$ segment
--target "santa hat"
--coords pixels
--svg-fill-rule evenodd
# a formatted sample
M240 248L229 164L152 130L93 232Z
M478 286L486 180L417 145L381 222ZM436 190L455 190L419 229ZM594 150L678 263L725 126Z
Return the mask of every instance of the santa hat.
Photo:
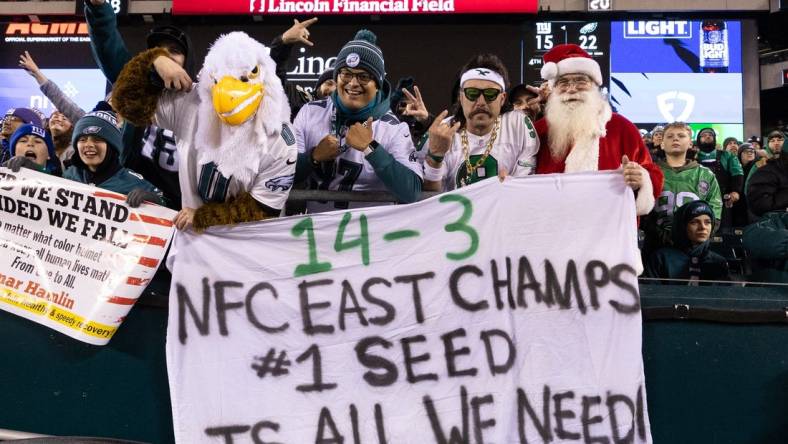
M554 47L543 56L544 65L541 69L541 75L543 79L553 81L562 75L575 73L588 75L597 85L602 85L602 76L599 64L584 50L580 46L573 44L561 44Z

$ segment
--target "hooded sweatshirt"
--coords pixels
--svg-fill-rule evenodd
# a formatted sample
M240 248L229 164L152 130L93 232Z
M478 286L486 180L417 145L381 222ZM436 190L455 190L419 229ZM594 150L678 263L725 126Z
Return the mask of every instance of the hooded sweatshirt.
M751 211L758 217L762 216L771 211L786 211L788 207L788 143L788 139L783 143L779 157L768 160L763 167L754 168L748 181L747 196Z
M696 285L692 281L703 280L730 280L728 265L726 259L710 250L710 240L693 246L687 236L687 225L692 219L701 215L709 215L714 226L716 219L710 205L704 201L698 200L683 205L675 213L673 219L674 228L672 232L673 246L660 249L650 256L646 266L645 276L655 278L684 279L689 281L688 285ZM673 284L685 285L688 283L681 282Z
M723 195L733 192L742 193L744 177L743 174L743 169L737 157L728 151L716 149L716 132L711 128L703 128L698 133L696 139L696 144L699 149L697 155L697 159L701 164L714 172ZM713 141L707 144L701 143L701 134L705 132L711 132L713 136Z

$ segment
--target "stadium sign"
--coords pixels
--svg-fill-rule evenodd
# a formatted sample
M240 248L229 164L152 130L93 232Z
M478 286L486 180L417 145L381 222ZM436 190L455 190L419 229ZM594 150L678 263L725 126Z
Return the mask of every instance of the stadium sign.
M477 13L536 13L538 8L538 0L227 0L223 1L207 0L173 0L173 14L194 15L205 15L272 14L270 15L300 13L334 15L361 14L426 14Z

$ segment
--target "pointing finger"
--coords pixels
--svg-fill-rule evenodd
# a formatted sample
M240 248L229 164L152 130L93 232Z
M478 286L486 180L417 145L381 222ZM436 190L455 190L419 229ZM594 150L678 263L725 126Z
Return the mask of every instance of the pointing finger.
M318 21L318 19L317 17L313 17L313 18L307 20L301 23L301 25L305 28L306 28L310 26L314 23Z

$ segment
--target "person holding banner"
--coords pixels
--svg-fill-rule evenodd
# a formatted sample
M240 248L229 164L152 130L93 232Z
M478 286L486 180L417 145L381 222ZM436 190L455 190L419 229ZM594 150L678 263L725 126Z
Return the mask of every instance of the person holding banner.
M54 175L58 177L62 175L61 163L57 156L52 139L45 129L32 123L20 126L12 135L10 144L11 150L15 156L2 165L11 169L16 172L23 167Z
M438 115L429 130L428 148L424 164L425 189L433 191L450 190L466 186L487 178L511 176L522 177L533 174L539 144L534 127L529 117L521 110L513 110L512 106L506 99L508 77L506 68L497 56L490 54L479 54L467 62L461 71L459 104L453 117L448 119L446 110Z
M636 127L629 120L614 112L600 90L603 80L599 64L580 46L572 44L564 44L556 46L544 55L544 65L541 70L542 77L551 83L552 91L545 107L545 117L535 123L541 144L537 160L537 174L609 170L621 170L626 183L636 193L636 210L638 215L644 215L650 212L662 190L663 173L653 161Z
M298 177L308 177L309 187L315 189L347 191L390 191L402 202L408 203L417 200L422 188L421 165L409 156L415 151L408 125L399 121L390 109L391 86L385 78L385 62L375 34L367 30L361 30L339 51L333 73L338 86L330 97L309 103L302 108L294 122L299 153ZM307 205L308 212L319 212L348 207L348 202L323 203L310 201ZM364 202L354 206L371 206L375 204Z
M91 185L128 196L126 202L132 207L137 207L145 201L149 201L160 205L166 204L162 192L138 174L127 168L122 167L119 160L122 138L115 115L111 112L105 111L96 111L87 114L76 123L74 130L72 143L76 152L72 158L72 166L65 171L64 178Z

